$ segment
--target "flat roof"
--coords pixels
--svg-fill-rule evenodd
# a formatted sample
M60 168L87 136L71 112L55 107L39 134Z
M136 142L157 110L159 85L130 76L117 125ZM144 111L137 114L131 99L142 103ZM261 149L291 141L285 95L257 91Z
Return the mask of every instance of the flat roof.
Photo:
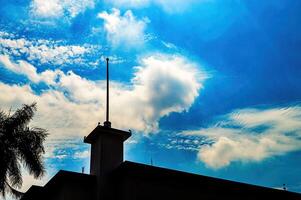
M131 132L121 130L112 128L99 125L89 134L89 135L84 138L84 142L87 143L91 144L96 138L103 134L108 135L122 137L120 138L124 141L130 137L131 136Z

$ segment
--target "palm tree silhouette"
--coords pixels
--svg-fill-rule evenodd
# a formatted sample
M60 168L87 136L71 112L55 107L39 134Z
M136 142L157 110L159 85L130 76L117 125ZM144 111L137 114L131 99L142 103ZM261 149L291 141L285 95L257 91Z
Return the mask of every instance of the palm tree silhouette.
M35 127L33 128L28 127L28 124L33 117L36 110L36 103L29 105L24 105L13 114L11 115L0 111L0 192L5 199L6 193L9 193L17 198L22 196L22 193L17 190L22 186L21 165L27 169L31 175L32 175L36 178L42 177L45 172L42 157L44 150L43 143L47 136L47 131L44 129Z

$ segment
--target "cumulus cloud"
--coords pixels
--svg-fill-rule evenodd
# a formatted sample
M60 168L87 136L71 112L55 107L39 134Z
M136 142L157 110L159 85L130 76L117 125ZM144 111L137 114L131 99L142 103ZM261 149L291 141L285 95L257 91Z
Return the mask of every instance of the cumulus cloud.
M42 0L33 0L30 6L31 12L34 16L42 18L60 18L65 15L72 18L79 14L80 13L84 12L85 10L89 8L93 8L95 4L94 0L83 0L79 1L73 0L46 0L48 1Z
M32 125L42 127L48 129L50 133L49 138L64 138L74 136L86 135L94 125L97 118L96 111L94 111L99 109L94 105L77 104L70 101L66 98L62 92L56 91L49 91L45 92L40 95L35 94L30 87L26 85L22 86L12 85L12 86L1 83L0 86L2 92L0 93L2 94L0 98L2 108L7 110L11 106L14 108L19 107L21 104L26 103L28 104L34 101L38 103L38 111L36 116L33 121Z
M202 161L209 167L217 169L220 168L225 167L236 161L245 162L257 162L268 158L285 154L294 151L301 150L301 106L291 106L293 107L264 109L246 109L238 110L225 116L226 119L209 128L193 131L187 131L182 134L190 135L205 136L214 142L210 145L204 146L199 149L198 158Z
M189 109L197 96L204 80L206 76L197 70L197 65L180 56L157 55L144 58L141 61L141 65L136 68L136 72L133 78L131 87L123 92L118 92L116 96L112 98L112 107L116 107L112 112L113 121L123 121L125 115L129 120L124 128L129 125L134 126L139 130L147 132L157 131L158 127L158 122L160 118L167 115L172 112L181 112Z
M98 14L98 17L104 20L104 28L107 33L107 40L111 43L113 47L118 47L125 46L128 48L138 47L142 45L146 39L145 32L146 26L149 20L146 18L141 19L137 19L134 15L130 10L127 11L122 15L119 9L113 9L111 13L105 11Z
M66 45L62 41L44 40L30 40L23 38L17 37L11 34L4 32L2 32L7 34L0 34L0 53L9 55L17 57L26 57L28 61L38 62L41 64L62 65L69 64L85 65L93 63L93 59L91 59L95 54L101 47L94 45L87 44L79 45ZM88 62L88 58L90 58Z
M26 191L30 185L35 184L43 185L49 179L56 169L50 162L56 160L56 166L58 162L65 162L65 159L76 159L76 162L85 162L89 155L88 147L81 145L83 140L78 140L91 132L98 122L104 120L105 110L105 81L95 81L89 80L71 71L66 73L60 70L49 70L38 72L34 66L22 60L16 61L12 61L8 55L1 55L0 60L2 65L13 72L24 75L29 79L31 84L39 82L43 82L50 86L48 90L44 90L37 94L29 85L11 85L0 82L0 95L1 109L8 110L12 108L13 110L21 106L21 104L29 104L35 101L39 108L30 126L36 126L46 128L50 134L47 139L45 146L46 150L45 158L47 162L47 169L51 169L43 180L35 180L26 174L24 177L24 184L21 191ZM172 112L181 112L189 109L198 95L203 82L206 77L197 64L192 62L183 56L159 54L142 58L130 83L120 83L112 80L110 85L111 105L110 111L113 127L127 130L131 129L136 132L142 132L146 134L155 133L158 129L158 122L161 117L167 115ZM56 76L43 76L46 72L54 74ZM189 145L187 140L185 140L185 144Z
M140 67L137 67L131 84L125 84L111 81L111 120L115 127L126 129L130 128L138 131L142 131L146 133L155 132L158 128L158 122L160 118L167 115L172 112L181 112L188 109L192 104L197 96L205 78L205 75L201 73L196 64L181 56L159 55L142 58ZM32 65L22 65L23 62L12 63L7 57L3 56L7 68L13 71L22 73L33 81L43 81L52 86L53 90L47 90L38 95L27 85L23 86L0 84L1 93L0 98L3 107L8 109L11 105L15 106L24 103L37 102L39 107L39 111L35 121L37 125L48 129L55 137L78 136L86 135L95 126L96 122L103 118L101 113L104 113L105 107L105 82L88 80L76 74L71 71L65 74L61 71L48 71L48 73L59 74L59 76L53 76L55 80L46 80L43 75L46 72L37 73ZM31 70L26 69L27 66Z
M87 135L96 126L98 121L104 120L105 108L105 81L95 81L89 80L71 71L65 73L60 70L46 70L39 73L35 66L23 60L12 60L10 56L6 55L0 55L0 60L1 66L15 73L23 75L27 77L31 85L42 82L50 86L49 89L41 91L37 94L28 84L24 85L11 85L0 82L0 95L1 109L8 110L12 108L13 110L21 106L21 104L29 104L35 101L38 105L38 110L30 126L36 126L46 128L50 134L46 142L46 151L45 158L48 160L52 159L63 160L68 157L74 159L86 159L89 153L86 148L80 148L74 144L74 140ZM112 80L110 84L111 106L111 119L114 128L129 129L147 134L154 133L158 130L158 122L160 118L167 115L172 112L181 112L190 108L198 94L206 77L197 64L182 56L178 55L172 55L156 54L158 55L149 56L142 58L130 83L120 83ZM39 182L25 175L25 180L22 191L26 191L31 184L42 184L49 179L49 175ZM64 151L64 148L73 149L72 152L68 151Z
M170 56L159 55L155 56L152 56L142 59L142 66L138 67L133 82L135 86L136 93L140 95L140 99L146 102L154 109L149 111L152 113L150 118L157 118L166 115L171 112L180 112L189 108L197 96L201 86L200 82L206 78L205 75L198 72L197 67L194 63L190 63L182 57L176 56Z

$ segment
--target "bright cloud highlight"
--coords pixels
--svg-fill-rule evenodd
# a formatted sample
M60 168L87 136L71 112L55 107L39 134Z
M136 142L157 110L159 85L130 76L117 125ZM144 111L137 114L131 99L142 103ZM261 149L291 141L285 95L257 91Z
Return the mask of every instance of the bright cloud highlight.
M73 18L74 17L80 13L84 12L85 10L89 8L93 8L95 4L94 0L83 0L79 1L73 0L46 0L48 1L42 0L33 0L30 7L31 7L31 12L32 12L34 16L42 18L59 18L65 15L66 14L71 17Z
M124 13L124 15L121 14L120 10L114 8L111 13L105 11L98 14L98 17L104 20L104 28L107 33L107 40L111 43L113 47L118 47L122 46L126 48L134 48L139 47L144 44L145 38L145 32L146 26L149 21L147 18L139 19L136 18L133 13L129 10Z

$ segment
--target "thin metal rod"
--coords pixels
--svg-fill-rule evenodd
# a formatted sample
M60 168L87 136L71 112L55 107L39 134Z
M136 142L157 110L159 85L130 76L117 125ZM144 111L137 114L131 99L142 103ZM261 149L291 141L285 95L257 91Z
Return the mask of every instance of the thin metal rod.
M109 58L106 58L107 64L106 74L107 78L106 76L107 80L107 92L106 107L106 121L109 122Z

